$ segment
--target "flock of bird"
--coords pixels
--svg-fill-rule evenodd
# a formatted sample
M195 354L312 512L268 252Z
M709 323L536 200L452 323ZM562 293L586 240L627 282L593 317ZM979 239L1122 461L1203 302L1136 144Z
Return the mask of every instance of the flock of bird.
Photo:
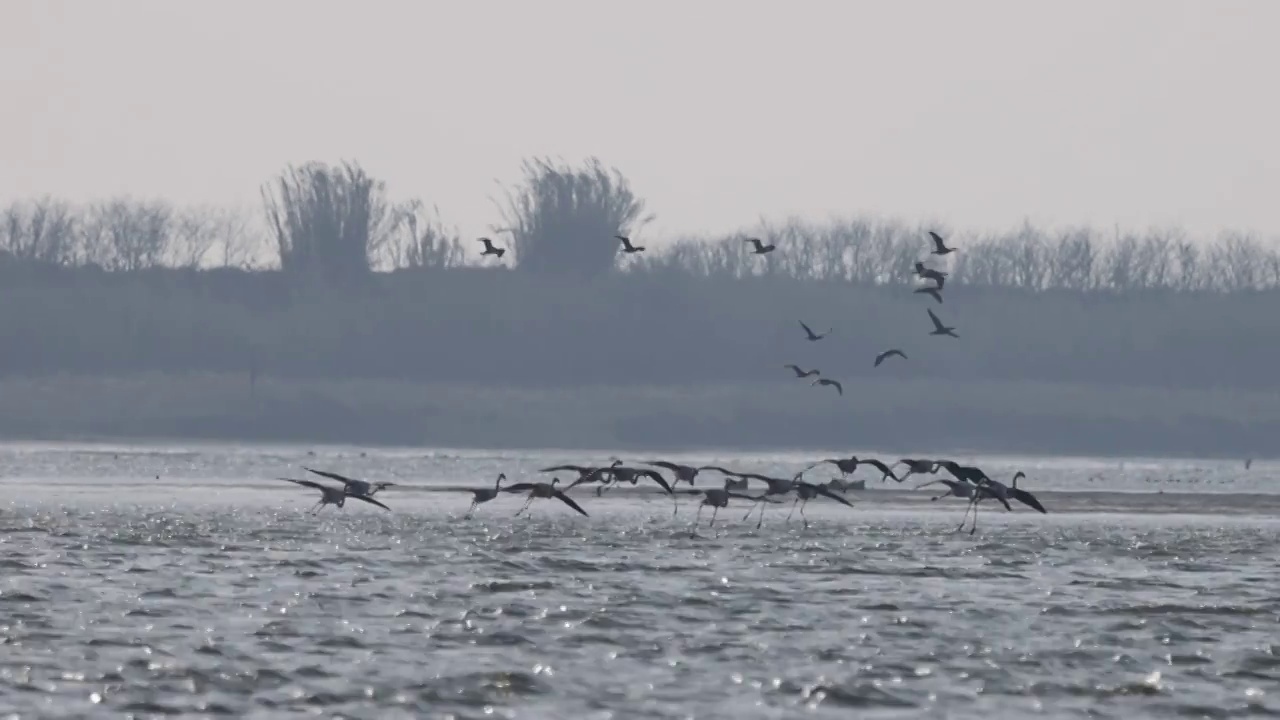
M942 291L947 273L926 266L918 260L915 264L915 272L917 277L934 283L913 290L918 294L927 294L937 302L942 303ZM798 379L815 378L810 385L833 387L839 395L843 395L843 385L837 380L824 377L819 369L806 370L794 364L788 364L783 367L792 371ZM954 328L945 324L931 308L925 308L934 329L928 334L959 338ZM955 248L948 247L942 237L935 232L929 231L933 246L931 255L944 256L954 252ZM901 348L889 348L875 355L873 367L878 367L888 359L894 357L909 359ZM816 342L830 335L834 327L822 333L815 333L805 322L799 321L808 341ZM747 240L757 246L756 252L767 252L773 249L773 245L762 251L760 247L760 241L752 238Z
M918 260L915 264L915 273L917 277L934 283L913 290L918 294L927 294L938 303L943 303L942 292L948 273L926 266ZM810 385L832 387L842 396L844 388L839 380L823 377L820 369L805 370L793 363L783 367L792 371L798 379L815 378ZM925 308L933 327L929 335L958 337L955 327L945 325L931 308ZM765 244L760 238L748 237L743 241L752 246L751 255L766 255L778 249L775 244ZM942 257L954 252L956 248L948 247L939 233L928 231L934 247L930 254ZM505 248L495 246L489 237L479 237L477 241L483 244L482 256L492 256L501 259L505 253ZM891 348L876 354L873 367L878 367L890 357L909 358L900 348ZM647 247L636 245L625 235L619 234L614 236L621 244L622 253L631 254L645 251ZM805 322L799 321L808 341L816 342L830 335L834 328L817 334Z
M561 489L559 476L548 482L522 482L502 487L506 474L499 474L492 487L427 487L422 490L471 493L473 499L464 517L469 517L479 505L494 500L503 493L526 493L526 501L516 515L524 513L535 498L558 500L584 516L588 513L566 492L580 485L595 484L597 495L623 484L637 485L641 479L650 479L675 501L681 495L701 495L692 530L696 530L704 506L713 508L710 524L714 524L718 512L733 499L753 502L744 520L758 509L757 529L762 525L765 504L781 503L783 497L793 496L790 518L798 508L807 528L804 508L808 501L821 496L851 507L843 493L861 485L843 480L863 465L874 467L882 473L881 481L891 478L900 483L912 474L935 474L944 469L953 477L931 480L918 487L943 484L948 490L930 500L951 496L970 502L957 530L962 530L972 510L971 535L976 529L978 503L993 499L1012 511L1011 499L1043 513L1048 512L1032 494L1016 484L1025 474L1018 472L1009 486L990 478L981 469L947 460L902 459L891 467L880 460L854 457L822 460L799 471L790 479L734 471L718 466L692 466L664 461L643 461L640 467L628 467L620 459L607 466L557 465L538 472L577 472L578 478ZM349 497L389 510L386 505L372 496L395 482L368 483L332 472L305 468L308 472L343 483L342 487L327 485L308 479L280 478L322 492L313 513L330 504L342 508ZM916 276L934 283L914 290L941 303L946 273L915 262ZM820 370L807 370L792 364L784 366L802 379L816 376L811 385L832 387L843 396L843 386L838 380L822 376ZM822 484L803 481L803 474L824 463L834 463L843 476ZM722 487L694 488L696 477L705 470L725 475ZM926 309L934 328L930 334L957 337L954 327L946 326L930 308ZM750 236L743 241L752 246L751 254L767 255L778 248ZM481 236L482 255L502 258L507 249L495 246L490 238ZM954 252L936 232L929 231L934 246L931 255L944 256ZM635 245L628 236L615 234L623 253L630 254L646 251L644 246ZM900 348L890 348L875 355L875 368L891 357L908 358ZM807 340L814 343L830 335L834 328L818 333L800 320ZM749 482L753 480L766 484L761 494L749 494ZM892 468L904 464L908 471L899 477ZM658 469L673 473L669 482ZM673 517L679 506L673 503Z
M851 457L823 459L800 470L790 479L748 472L738 472L714 465L695 466L660 460L641 461L638 466L628 466L616 459L607 467L566 464L539 469L540 473L575 472L579 477L561 488L558 475L548 482L523 482L502 486L507 476L501 472L491 487L427 486L422 491L470 493L472 500L463 518L469 518L478 506L498 498L502 493L524 493L527 499L515 516L523 515L534 499L556 499L585 517L589 514L567 492L581 485L594 485L597 497L618 485L638 485L641 480L650 480L673 501L673 517L679 512L678 498L686 495L701 496L690 533L695 534L704 506L713 508L709 526L714 525L718 511L735 499L752 503L743 521L758 511L757 529L762 526L765 504L780 504L786 496L793 498L788 523L798 509L806 529L805 504L821 496L852 508L852 503L844 496L854 485L838 478L821 484L803 480L804 474L823 464L834 464L845 479L863 465L881 472L881 482L892 479L900 484L912 475L935 475L943 469L951 476L926 481L915 489L941 484L948 490L929 499L935 501L949 496L969 501L957 531L962 531L972 512L970 535L976 531L978 504L984 500L994 500L1011 512L1013 500L1046 514L1047 510L1033 494L1017 484L1026 474L1017 472L1009 485L993 479L976 466L969 466L950 460L904 458L890 466L879 459ZM322 492L313 514L328 504L342 509L348 497L391 510L373 495L398 483L363 481L333 472L303 467L307 472L342 483L342 487L305 479L278 478ZM694 487L701 472L715 472L724 476L723 486ZM765 487L757 494L750 493L750 481L762 482ZM902 464L907 471L899 476L893 470ZM663 469L671 474L670 480L662 474Z

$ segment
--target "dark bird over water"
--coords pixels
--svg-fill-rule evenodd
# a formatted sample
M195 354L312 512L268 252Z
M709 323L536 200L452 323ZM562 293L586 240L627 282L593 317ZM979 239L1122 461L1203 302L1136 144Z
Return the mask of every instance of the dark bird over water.
M784 368L792 370L797 378L806 378L806 377L819 375L820 371L816 369L812 370L803 370L795 364L784 365Z
M589 516L574 500L555 488L559 480L558 476L549 483L540 482L532 483L527 482L519 483L502 488L501 492L517 492L528 491L529 495L524 505L515 515L521 514L528 508L533 499L539 498L550 499L558 499L583 516Z
M349 493L345 487L340 487L327 486L314 481L288 478L278 478L286 481L321 491L322 495L320 500L311 513L316 513L326 505L332 504L339 508L344 507L345 499L349 497L358 499L383 508L389 512L390 508L377 500L367 495Z
M641 252L647 249L643 246L633 246L630 239L628 237L621 235L615 235L616 239L620 240L623 246L623 252L630 253Z
M946 335L958 338L954 331L954 327L945 326L931 309L927 309L928 314L934 326L934 330L929 335Z
M304 466L303 469L314 474L344 483L346 492L350 495L370 497L383 489L396 485L392 482L381 482L373 483L348 477L337 473L308 468Z
M839 381L827 378L819 378L810 384L815 385L830 386L835 388L839 395L843 395L842 385Z
M1012 485L1007 492L1011 497L1043 514L1047 514L1047 510L1044 507L1033 494L1026 490L1018 487L1017 483L1018 479L1026 477L1022 471L1018 471L1013 478Z
M806 325L803 321L799 321L806 334L806 339L810 341L815 341L823 339L833 331L833 328L821 334L815 334L810 327Z
M500 259L505 254L505 248L499 248L494 246L489 237L481 237L477 240L482 243L485 248L481 255L493 255Z
M758 254L762 255L773 251L777 248L774 244L764 245L759 238L747 238L743 241L753 245L754 247L751 254Z
M936 284L938 290L942 289L945 283L945 279L947 273L926 267L922 262L915 262L916 275L922 278L933 280Z
M505 473L499 473L493 487L485 487L477 488L452 486L424 488L426 490L436 492L470 492L473 496L472 502L463 518L469 518L478 505L492 500L497 497L500 491L502 481L506 479Z
M643 461L644 464L651 465L665 469L673 473L674 479L672 486L680 482L684 482L694 486L696 478L701 471L710 469L719 471L723 469L713 466L692 466L679 464L666 461Z
M917 288L913 293L922 294L927 294L934 298L936 302L941 303L943 302L940 290L940 286L928 286L926 287Z
M931 254L936 255L945 255L954 251L954 248L950 248L946 247L943 238L936 233L930 230L929 234L931 237L935 247Z
M900 350L896 349L891 349L880 353L876 356L874 366L878 367L883 361L892 356L897 356L907 360L907 356Z

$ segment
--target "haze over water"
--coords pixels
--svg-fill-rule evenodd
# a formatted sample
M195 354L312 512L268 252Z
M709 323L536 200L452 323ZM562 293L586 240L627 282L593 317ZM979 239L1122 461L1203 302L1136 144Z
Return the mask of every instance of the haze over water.
M881 486L868 470L868 491L848 493L855 509L817 500L808 506L809 527L785 519L789 504L769 507L759 530L733 504L691 538L692 501L673 520L670 500L642 490L572 491L591 517L581 518L554 501L535 501L527 517L512 518L522 498L502 496L462 522L468 495L414 492L412 485L487 484L500 469L519 482L543 465L606 459L582 453L190 445L163 446L27 444L0 448L6 500L0 507L0 646L0 710L28 718L187 713L207 716L719 718L845 717L1096 717L1157 718L1276 714L1280 596L1274 561L1280 506L1273 463L1123 460L970 458L1001 480L1020 467L1052 514L982 510L976 535L954 533L964 503ZM300 475L302 465L405 483L380 495L393 512L354 502L310 516L315 494L271 478ZM682 456L765 473L794 472L817 455Z

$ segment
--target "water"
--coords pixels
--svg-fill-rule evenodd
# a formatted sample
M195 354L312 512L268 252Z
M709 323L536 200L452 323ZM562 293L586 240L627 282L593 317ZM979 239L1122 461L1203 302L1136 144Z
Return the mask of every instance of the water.
M0 716L63 718L172 715L245 717L782 718L798 717L1097 718L1251 717L1280 714L1279 470L1271 463L1166 461L972 458L998 478L1023 468L1051 514L982 510L976 535L954 532L964 503L880 486L874 475L851 509L824 501L808 505L809 528L770 505L759 530L733 505L691 537L692 502L673 520L670 500L642 492L573 493L592 516L586 519L551 500L535 500L528 517L512 518L522 498L503 496L461 522L469 496L393 487L382 495L393 513L359 503L309 516L315 493L271 478L302 473L300 464L416 484L486 484L501 469L517 481L544 464L605 461L609 454L494 452L301 448L0 445L6 497L0 515ZM695 459L780 475L810 456L709 454Z

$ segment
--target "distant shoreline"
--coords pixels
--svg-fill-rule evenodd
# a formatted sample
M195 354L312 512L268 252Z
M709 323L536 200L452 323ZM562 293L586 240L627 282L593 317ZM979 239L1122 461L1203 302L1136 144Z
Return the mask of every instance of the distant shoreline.
M929 380L848 381L843 398L789 382L687 387L586 385L574 388L533 388L363 380L292 380L261 377L252 389L243 375L218 374L116 376L60 376L0 379L0 442L284 443L371 447L706 453L806 452L847 454L863 447L889 456L986 454L1065 457L1203 459L1264 459L1280 455L1273 438L1280 435L1280 399L1223 391L1183 391L1090 385L1006 382L956 384Z

